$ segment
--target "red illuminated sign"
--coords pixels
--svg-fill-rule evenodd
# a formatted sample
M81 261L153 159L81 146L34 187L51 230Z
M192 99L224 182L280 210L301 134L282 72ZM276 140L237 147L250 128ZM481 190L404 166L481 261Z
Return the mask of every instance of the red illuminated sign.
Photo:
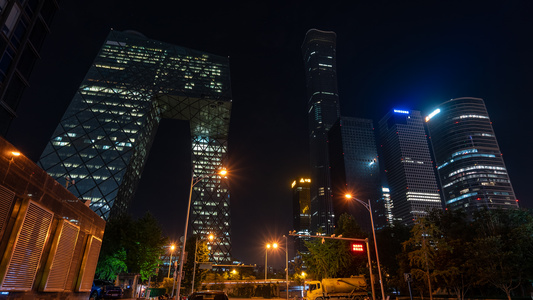
M364 252L364 244L360 243L351 243L351 251L355 253L360 253Z

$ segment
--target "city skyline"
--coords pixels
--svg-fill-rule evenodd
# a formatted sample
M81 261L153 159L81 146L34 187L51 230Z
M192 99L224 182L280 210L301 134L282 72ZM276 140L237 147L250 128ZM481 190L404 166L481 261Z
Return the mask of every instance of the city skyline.
M291 191L288 182L309 173L306 95L301 47L306 32L312 28L335 31L337 35L337 61L340 102L343 115L377 120L394 107L421 110L424 114L448 99L471 96L484 99L518 199L521 207L532 207L531 199L527 199L526 170L533 165L524 148L525 127L520 122L529 116L531 105L525 102L530 93L528 72L533 66L529 51L532 42L522 37L532 34L531 4L509 5L488 2L484 6L460 4L348 4L337 2L326 9L318 2L305 3L229 5L204 6L189 4L179 8L160 2L148 7L132 4L102 2L81 4L63 3L53 23L52 33L46 40L31 81L33 85L27 90L8 139L33 159L37 159L110 28L138 30L150 38L230 57L233 97L233 108L229 152L233 173L231 178L233 227L232 233L235 257L244 261L259 264L264 258L263 246L269 238L278 237L290 230L291 211L279 207L290 207ZM173 155L186 155L178 141L165 144L156 138L137 197L146 200L137 202L139 212L151 209L169 233L181 235L183 205L162 201L158 206L148 202L149 197L181 199L188 194L174 192L188 187L186 166L170 157L161 161L173 147ZM166 121L157 134L175 134L174 122ZM248 254L244 247L252 247L254 254ZM276 263L276 257L269 254L269 262ZM163 191L172 186L170 194Z

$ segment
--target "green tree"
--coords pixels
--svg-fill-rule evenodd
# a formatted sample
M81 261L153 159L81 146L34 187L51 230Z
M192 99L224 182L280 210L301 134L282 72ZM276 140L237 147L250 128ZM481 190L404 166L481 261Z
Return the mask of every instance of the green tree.
M403 277L404 270L400 266L401 258L397 257L402 253L403 249L402 244L410 238L410 227L396 222L393 226L387 226L380 230L376 231L376 238L378 242L378 247L384 280L385 287L394 287L397 289L403 288L405 285L404 275Z
M477 274L478 284L488 283L503 291L510 300L512 291L520 286L525 279L531 279L531 270L533 267L533 263L531 255L533 248L533 218L530 213L524 210L494 210L490 211L480 211L475 215L474 226L477 230L477 236L473 242L471 263L478 270Z
M186 245L187 259L186 263L183 268L184 274L183 282L182 284L185 291L190 291L192 283L194 266L195 256L195 250L196 252L196 262L209 262L209 250L206 241L201 240L195 236L191 236L187 241ZM196 271L194 277L194 284L195 290L199 288L201 284L206 278L208 270L199 268L200 264L196 264Z
M305 243L309 253L303 255L303 259L308 268L310 275L314 278L320 280L323 278L342 277L346 277L352 275L358 275L365 271L365 258L352 255L349 248L350 243L347 241L327 239L315 239ZM335 234L337 236L357 238L364 238L366 237L351 215L342 214L339 219Z
M155 275L155 271L160 261L160 257L163 253L163 246L167 243L166 238L162 236L162 231L156 219L148 212L141 218L134 221L130 216L126 216L112 219L107 222L102 246L97 267L96 276L103 279L114 279L121 272L140 273L142 279L146 280L151 276Z

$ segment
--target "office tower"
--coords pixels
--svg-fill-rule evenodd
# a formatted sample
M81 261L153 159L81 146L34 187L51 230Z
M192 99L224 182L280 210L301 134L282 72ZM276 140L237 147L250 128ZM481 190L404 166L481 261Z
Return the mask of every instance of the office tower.
M517 208L518 204L494 133L490 119L483 100L478 98L465 97L450 100L443 103L426 118L436 162L441 185L446 206L451 209L462 209L471 214L478 209Z
M213 254L216 260L230 260L230 197L226 181L218 175L209 176L223 167L227 157L227 141L231 107L229 60L225 58L149 39L139 33L130 31L121 32L111 31L38 162L54 178L69 185L69 190L80 198L91 201L90 207L104 219L124 213L133 197L160 120L164 118L187 120L190 125L193 170L196 177L208 176L194 186L192 197L190 224L193 234L204 236L212 232L218 237Z
M381 209L377 211L379 215L378 219L386 221L384 223L376 224L376 229L380 229L386 226L392 226L394 221L394 217L392 213L393 205L390 196L390 189L387 187L382 186L384 187L381 188L382 195L379 201L380 202L382 202L381 205L378 202L378 208L382 208L382 211ZM383 216L380 215L382 214Z
M332 204L336 222L340 215L345 212L353 215L361 228L369 232L372 230L368 211L360 204L353 200L346 199L344 195L348 193L366 203L371 200L373 208L378 207L374 205L380 196L380 171L378 159L373 121L369 119L354 118L341 116L329 131L329 156L332 191Z
M310 200L311 179L307 178L301 178L293 181L291 185L293 197L293 229L299 234L307 235L311 234L311 205ZM295 241L295 250L301 253L307 251L307 249L303 243L308 239L301 237L297 237Z
M331 232L333 227L333 216L331 200L331 186L328 167L329 166L328 157L327 134L340 115L336 71L336 36L335 32L312 29L307 32L302 47L306 76L308 104L308 118L310 149L311 171L311 178L312 182L311 191L312 229L314 231L321 229L325 233Z
M58 1L52 0L19 1L11 0L0 0L0 24L1 28L0 41L0 136L5 136L11 122L16 116L16 111L24 90L28 85L30 74L36 61L39 57L39 53L45 37L50 31L50 25L53 17L58 9Z
M425 216L432 209L442 209L441 197L440 197L433 165L425 132L423 119L419 111L411 111L399 109L394 109L388 113L380 120L379 125L383 157L387 180L389 184L390 194L393 206L392 211L394 218L403 224L412 225L417 218Z

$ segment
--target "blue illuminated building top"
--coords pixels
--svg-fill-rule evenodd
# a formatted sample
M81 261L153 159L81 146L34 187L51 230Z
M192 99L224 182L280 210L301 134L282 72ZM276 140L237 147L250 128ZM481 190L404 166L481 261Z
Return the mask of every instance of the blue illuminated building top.
M410 112L408 110L394 109L393 112L396 113L406 114L410 114Z

